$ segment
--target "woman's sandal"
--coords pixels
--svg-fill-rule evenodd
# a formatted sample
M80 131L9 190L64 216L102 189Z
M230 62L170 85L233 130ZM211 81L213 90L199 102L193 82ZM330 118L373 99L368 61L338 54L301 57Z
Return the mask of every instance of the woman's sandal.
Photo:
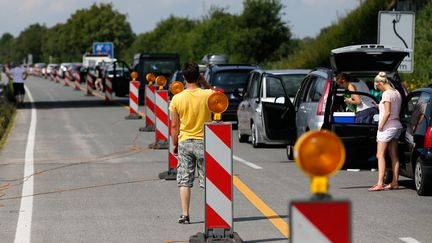
M383 191L384 189L384 187L382 185L376 184L374 185L367 190L370 191Z
M399 189L398 185L394 186L390 185L392 184L388 184L384 186L384 189L387 190L395 190Z

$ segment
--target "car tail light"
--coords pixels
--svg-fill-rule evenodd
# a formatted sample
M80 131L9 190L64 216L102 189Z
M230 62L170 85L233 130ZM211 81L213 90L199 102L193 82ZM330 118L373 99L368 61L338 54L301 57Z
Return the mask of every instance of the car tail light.
M327 101L329 91L331 80L326 80L326 81L325 85L323 89L323 93L319 100L317 107L317 115L324 115L325 111L325 105Z
M424 148L432 148L432 126L429 126L426 131L424 141Z
M224 93L225 92L224 89L215 87L214 86L213 90Z

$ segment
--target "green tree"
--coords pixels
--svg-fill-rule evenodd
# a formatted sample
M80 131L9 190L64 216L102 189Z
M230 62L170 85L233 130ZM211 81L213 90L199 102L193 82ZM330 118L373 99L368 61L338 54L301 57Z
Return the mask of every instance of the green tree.
M82 56L85 52L91 52L92 42L113 42L114 46L115 56L122 56L127 48L131 45L134 40L135 36L127 19L127 16L113 9L112 4L94 4L88 9L84 9L78 10L69 18L65 24L60 24L55 26L49 31L49 35L46 39L47 44L45 56L52 56L56 59L63 61L74 61L81 60Z
M5 33L1 36L0 41L0 63L2 63L9 62L11 59L12 61L12 46L14 39L13 35L9 33Z
M32 54L34 63L43 61L42 48L44 41L44 37L47 30L46 26L38 24L33 24L28 27L22 32L20 34L16 39L13 46L14 53L13 58L16 60L22 60L26 58L28 54Z
M274 56L274 53L285 43L283 47L286 50L280 49L279 55L289 52L288 44L291 38L291 33L289 28L286 23L282 20L282 12L283 6L279 0L245 0L243 3L244 9L242 14L239 19L239 34L232 36L234 37L231 51L237 53L242 57L243 61L249 62L260 63L268 59L279 59L279 56Z

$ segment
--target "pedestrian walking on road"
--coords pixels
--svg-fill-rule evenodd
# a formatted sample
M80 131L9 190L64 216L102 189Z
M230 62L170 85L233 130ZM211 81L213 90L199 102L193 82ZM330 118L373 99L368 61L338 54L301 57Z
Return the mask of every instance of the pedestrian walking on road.
M377 148L378 170L378 182L369 189L369 191L380 191L386 189L390 190L393 189L398 189L399 158L397 153L398 139L401 133L402 126L399 119L402 99L400 93L389 83L385 72L380 72L375 78L374 82L375 88L383 91L382 98L379 104L379 117L377 137ZM387 185L384 185L384 179L386 166L385 155L388 149L392 164L393 178L391 183Z
M95 83L96 90L99 92L103 92L102 76L102 72L100 66L96 66L95 70L95 74L96 78Z
M378 114L377 103L371 98L365 95L352 94L350 98L345 98L344 102L348 105L355 105L355 123L372 123L374 114ZM336 81L339 86L347 90L354 92L361 92L369 94L370 90L364 81L355 78L345 73L339 73L336 77Z
M214 92L209 88L211 87L200 74L198 65L195 63L185 63L182 68L182 72L186 83L186 89L180 93L174 95L169 108L171 116L172 141L175 154L178 154L177 177L177 184L179 188L182 213L177 223L186 224L190 223L189 213L191 189L192 188L195 174L195 169L198 168L199 187L204 188L204 170L203 166L204 160L204 123L211 121L211 112L208 107L207 103L208 97ZM200 88L201 84L205 89Z
M22 67L20 63L16 64L14 63L11 64L11 68L7 73L7 77L8 75L9 79L13 80L13 84L14 94L17 105L17 107L22 107L23 105L25 93L24 82L27 78L28 77L28 73L26 70L26 68Z

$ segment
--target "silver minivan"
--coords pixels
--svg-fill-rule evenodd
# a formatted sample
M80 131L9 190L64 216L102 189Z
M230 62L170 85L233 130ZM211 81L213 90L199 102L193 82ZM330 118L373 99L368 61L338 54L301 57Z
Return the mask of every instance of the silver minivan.
M343 47L332 50L330 56L331 69L327 68L317 68L310 72L302 82L294 101L296 133L298 137L310 130L328 129L337 134L343 140L346 150L347 161L357 164L376 164L376 141L377 123L355 123L355 113L348 110L344 100L344 95L355 94L372 98L379 104L382 94L373 88L373 81L378 72L385 71L392 85L401 93L403 100L408 92L398 74L397 69L404 58L411 53L410 49L382 45L368 44ZM343 72L349 74L358 79L363 80L370 89L370 93L352 92L339 88L334 79L337 74ZM287 155L289 159L293 159L293 149L294 143L287 146Z
M289 98L289 102L292 102L303 78L308 74L310 70L270 70L266 71L258 69L251 72L243 90L242 99L237 109L238 129L238 136L239 142L248 142L250 136L253 147L259 147L264 144L288 144L291 139L289 134L296 134L288 128L286 123L289 118L285 112L285 93ZM283 83L283 87L278 80L272 77L278 77Z

